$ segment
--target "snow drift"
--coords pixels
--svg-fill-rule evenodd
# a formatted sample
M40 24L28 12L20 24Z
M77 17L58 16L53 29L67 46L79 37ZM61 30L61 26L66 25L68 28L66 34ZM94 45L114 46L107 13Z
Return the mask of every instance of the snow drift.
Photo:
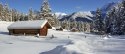
M59 46L58 46L54 49L50 51L41 53L42 54L84 54L91 53L93 52L89 49L92 49L91 45L87 45L89 44L85 41L77 40L75 40L70 42L66 45L62 46L63 45Z

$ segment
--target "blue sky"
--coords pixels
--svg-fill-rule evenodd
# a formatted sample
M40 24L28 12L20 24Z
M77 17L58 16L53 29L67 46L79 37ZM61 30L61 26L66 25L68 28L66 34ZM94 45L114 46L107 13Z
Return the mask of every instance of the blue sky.
M70 13L80 11L85 11L96 10L96 8L101 7L106 4L112 2L119 2L122 0L49 0L50 5L52 10L52 12L59 12ZM0 0L1 3L4 4L6 3L10 5L9 6L10 8L14 8L21 12L26 13L28 12L28 9L32 7L33 10L40 10L40 8L42 4L43 0Z

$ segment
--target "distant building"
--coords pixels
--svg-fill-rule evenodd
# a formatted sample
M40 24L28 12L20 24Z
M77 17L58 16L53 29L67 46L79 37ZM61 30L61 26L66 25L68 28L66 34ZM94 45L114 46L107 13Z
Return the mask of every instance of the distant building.
M34 21L19 21L12 24L8 27L9 33L11 35L35 35L39 34L41 36L46 36L49 28L52 28L50 24L49 24L47 20L36 20Z
M72 28L71 31L72 32L78 32L80 31L76 28Z
M63 31L63 28L60 26L56 27L55 27L57 31Z

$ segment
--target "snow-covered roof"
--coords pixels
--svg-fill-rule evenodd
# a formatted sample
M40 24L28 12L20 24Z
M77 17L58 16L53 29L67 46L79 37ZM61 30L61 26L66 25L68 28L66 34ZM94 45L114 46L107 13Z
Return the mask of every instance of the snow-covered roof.
M56 26L58 27L54 27L57 29L63 28L60 26Z
M44 27L44 26L47 22L47 20L36 20L34 21L19 21L14 23L9 26L8 25L8 29L40 29Z

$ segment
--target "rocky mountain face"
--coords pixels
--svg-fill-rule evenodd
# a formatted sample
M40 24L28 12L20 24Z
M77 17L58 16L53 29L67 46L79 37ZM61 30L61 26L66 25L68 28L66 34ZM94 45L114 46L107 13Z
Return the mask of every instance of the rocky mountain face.
M73 21L84 21L88 22L89 20L89 22L93 20L91 18L93 17L93 13L92 15L90 11L87 12L75 12L69 15L64 16L61 20L60 18L60 21L68 20Z

